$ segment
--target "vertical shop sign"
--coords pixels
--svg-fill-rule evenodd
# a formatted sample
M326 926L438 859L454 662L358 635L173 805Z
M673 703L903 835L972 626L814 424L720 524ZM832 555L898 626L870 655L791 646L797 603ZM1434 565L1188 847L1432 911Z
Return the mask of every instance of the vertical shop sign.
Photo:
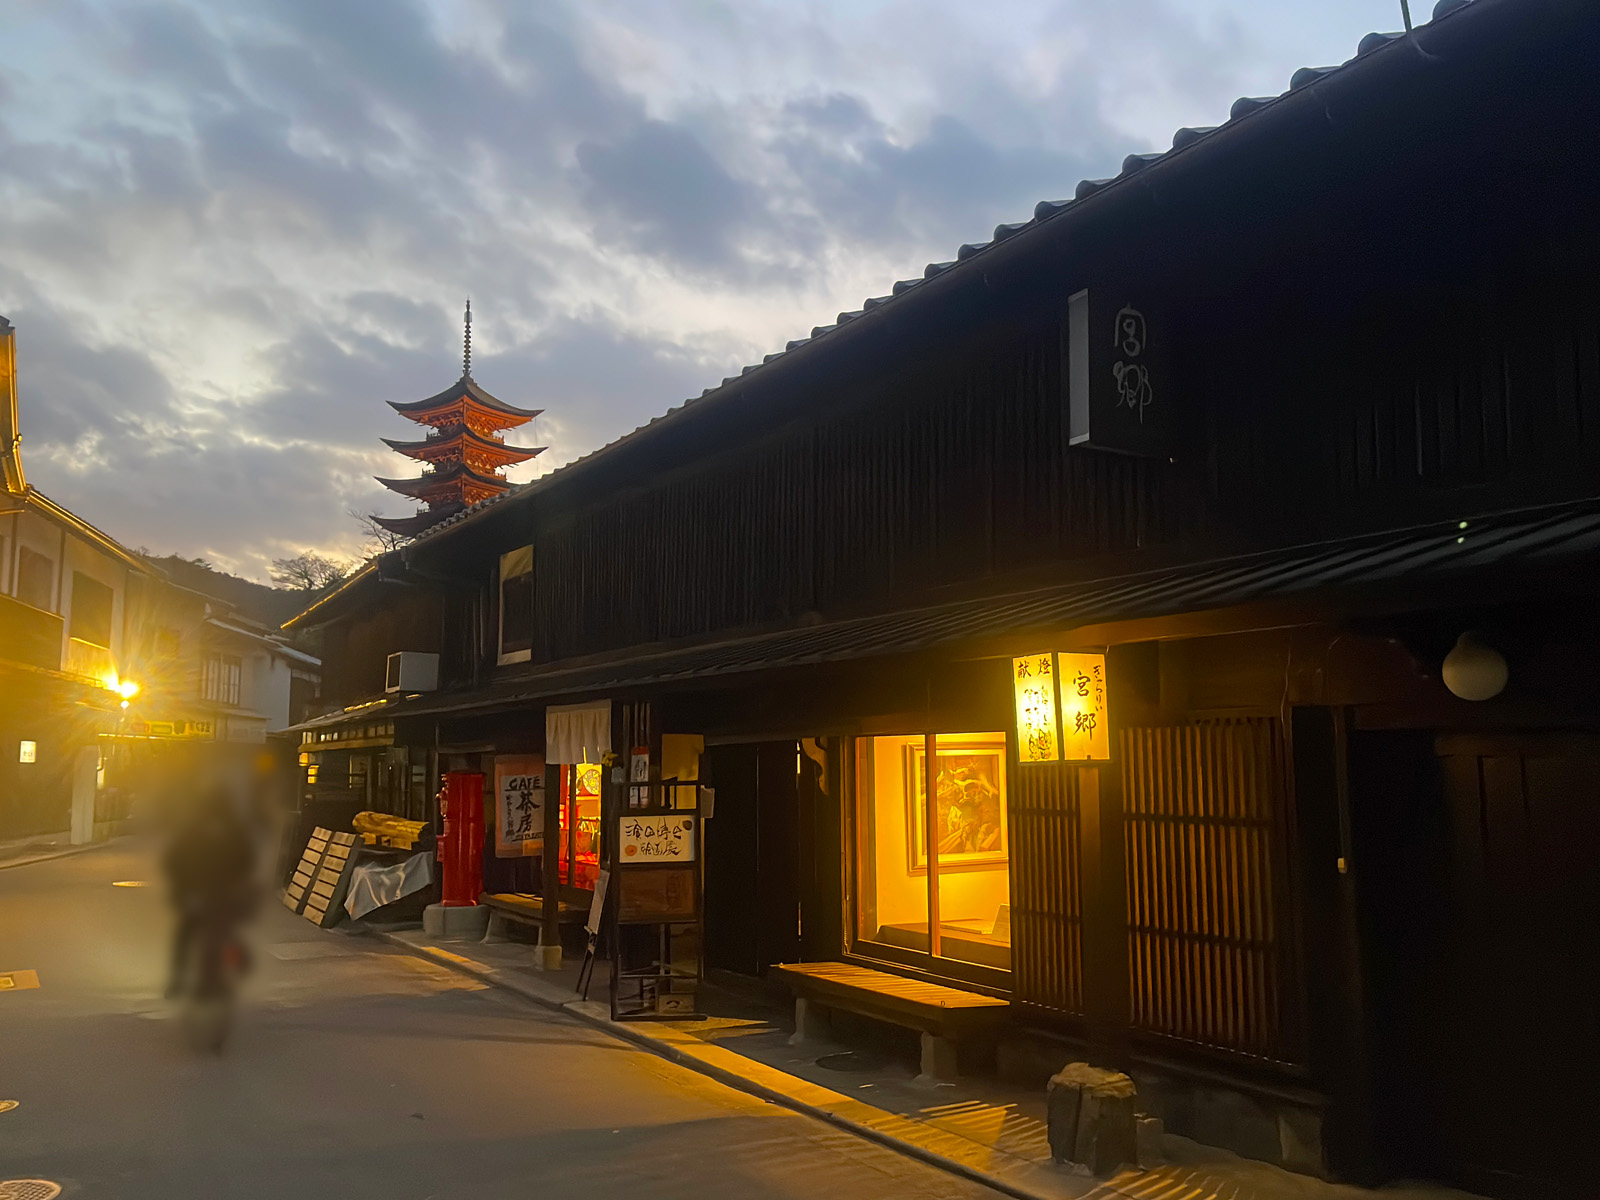
M1062 652L1056 656L1060 706L1062 759L1066 761L1102 761L1110 759L1105 662L1104 654Z
M1146 301L1136 300L1119 286L1080 290L1069 298L1065 342L1069 443L1142 456L1165 457L1172 452L1172 399L1162 340L1163 324Z
M1049 653L1026 655L1013 660L1013 675L1019 760L1024 763L1057 761L1060 757L1057 730L1057 702L1053 655Z
M544 820L545 763L541 755L509 755L495 757L496 828L496 857L512 857L542 853Z

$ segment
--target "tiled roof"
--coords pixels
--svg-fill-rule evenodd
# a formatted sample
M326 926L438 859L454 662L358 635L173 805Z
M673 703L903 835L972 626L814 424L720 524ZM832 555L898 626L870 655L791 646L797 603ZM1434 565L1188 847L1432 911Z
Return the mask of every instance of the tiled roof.
M439 393L422 401L408 402L390 401L390 406L398 412L409 415L426 413L465 397L471 397L484 407L504 415L519 418L521 423L540 415L543 410L519 408L500 400L484 389L469 375L464 375L461 379Z
M1308 87L1342 72L1361 60L1391 44L1403 41L1407 34L1373 32L1362 38L1352 58L1336 66L1299 68L1291 77L1287 91L1277 96L1240 98L1231 106L1227 121L1218 126L1181 128L1174 133L1169 151L1129 154L1116 177L1079 181L1071 199L1039 201L1030 220L996 226L991 241L961 245L954 260L927 264L921 277L895 282L887 295L866 299L860 309L837 314L835 323L813 327L809 335L789 341L783 351L765 356L761 363L747 365L740 371L607 444L560 467L511 493L481 501L435 526L409 544L416 545L431 540L512 496L542 489L568 473L606 454L640 434L771 364L815 342L822 341L838 329L893 302L935 278L962 267L1009 238L1057 218L1097 194L1118 185L1163 160L1182 153ZM1495 0L1438 0L1432 11L1432 25L1466 8Z

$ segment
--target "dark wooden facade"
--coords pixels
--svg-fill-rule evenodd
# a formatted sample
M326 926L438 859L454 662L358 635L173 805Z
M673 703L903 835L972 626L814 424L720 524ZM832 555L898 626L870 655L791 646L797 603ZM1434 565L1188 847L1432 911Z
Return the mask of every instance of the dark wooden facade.
M797 846L801 954L853 954L850 742L855 736L1010 729L1005 655L1047 648L1109 651L1115 758L1098 768L1010 762L1012 968L1003 979L968 971L969 983L1006 991L1024 1021L1076 1052L1130 1067L1176 1130L1300 1167L1363 1176L1426 1171L1504 1193L1572 1194L1580 1167L1551 1137L1488 1135L1472 1123L1489 1099L1446 1070L1439 1030L1520 1049L1470 1059L1475 1069L1600 1069L1590 1012L1597 958L1579 945L1599 843L1583 768L1600 716L1586 673L1598 662L1591 573L1543 570L1537 592L1493 571L1431 594L1336 595L1250 612L1105 620L1093 627L846 662L780 663L726 678L655 679L649 655L777 629L832 629L850 617L1359 536L1600 496L1600 160L1574 152L1570 134L1600 119L1600 10L1559 0L1481 0L1412 42L1395 43L1043 220L607 448L396 552L308 620L331 622L324 687L338 704L364 699L388 649L439 649L447 694L416 706L418 736L438 737L438 710L514 712L532 730L547 699L571 699L552 671L608 662L624 682L600 694L653 704L660 728L719 737L729 795L752 788L742 828L779 823ZM1067 443L1067 297L1083 287L1126 291L1154 316L1172 408L1169 454L1136 457ZM1455 701L1438 682L1439 663L1460 631L1488 626L1516 660L1515 687L1487 706ZM530 662L496 665L498 555L533 547L536 627ZM759 763L792 761L801 738L817 738L829 762L777 799L759 792ZM1429 1020L1412 998L1463 987L1476 961L1507 982ZM764 965L794 930L750 940L731 924L711 935L730 960ZM1223 1128L1203 1100L1227 1086L1254 1116ZM750 911L792 912L789 867L760 863L784 887ZM1518 981L1540 972L1562 982L1537 1002ZM1567 1110L1600 1119L1593 1096L1564 1094ZM339 668L337 645L364 662Z

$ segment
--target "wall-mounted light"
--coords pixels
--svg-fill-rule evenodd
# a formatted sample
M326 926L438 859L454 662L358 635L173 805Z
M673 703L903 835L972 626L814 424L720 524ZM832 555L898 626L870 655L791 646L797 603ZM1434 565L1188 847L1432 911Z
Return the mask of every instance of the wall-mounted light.
M37 762L37 743L33 740L20 740L19 745L19 763L30 764Z
M1506 687L1509 675L1508 665L1502 654L1470 632L1461 633L1455 646L1444 659L1441 674L1445 686L1456 697L1470 701L1485 701L1497 695Z

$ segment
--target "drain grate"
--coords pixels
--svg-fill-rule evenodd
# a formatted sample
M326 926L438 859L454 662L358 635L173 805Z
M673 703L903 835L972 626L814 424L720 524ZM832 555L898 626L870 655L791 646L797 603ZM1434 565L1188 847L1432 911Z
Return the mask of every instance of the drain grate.
M0 1200L52 1200L60 1195L62 1190L60 1185L49 1181L37 1179L0 1180Z
M817 1065L826 1069L843 1072L861 1072L879 1070L890 1065L892 1061L888 1056L858 1051L843 1051L824 1055L816 1060Z

